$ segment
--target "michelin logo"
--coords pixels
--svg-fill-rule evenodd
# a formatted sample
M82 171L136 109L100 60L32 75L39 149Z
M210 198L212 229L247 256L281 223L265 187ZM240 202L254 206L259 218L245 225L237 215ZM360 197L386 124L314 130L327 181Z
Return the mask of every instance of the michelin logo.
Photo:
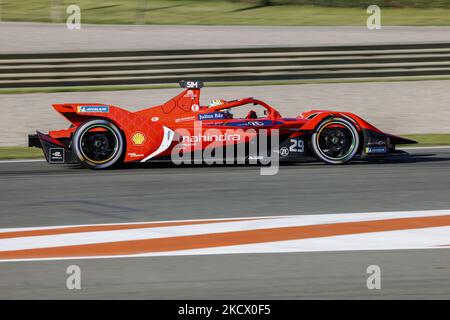
M108 113L109 111L109 106L78 106L77 110L78 110L79 113Z

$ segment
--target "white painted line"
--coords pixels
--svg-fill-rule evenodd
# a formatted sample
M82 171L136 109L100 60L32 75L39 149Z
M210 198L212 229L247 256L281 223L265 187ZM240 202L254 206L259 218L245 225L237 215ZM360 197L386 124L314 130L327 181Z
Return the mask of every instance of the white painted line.
M25 163L40 162L44 162L47 160L43 159L24 159L20 160L16 159L13 159L9 160L0 160L0 164L15 163Z
M147 224L180 223L196 222L200 223L206 221L210 221L220 223L230 219L237 220L249 220L253 221L261 219L268 220L293 219L298 221L302 220L302 225L323 224L329 223L344 222L369 221L376 220L402 218L409 217L436 216L450 214L450 209L443 209L441 210L427 210L405 211L386 211L374 212L352 213L320 214L298 214L282 216L262 216L240 217L213 218L211 219L189 219L158 221L130 222L120 223L86 224L65 225L55 226L23 227L13 228L0 228L0 233L23 231L31 231L38 230L82 227L97 226L109 226L113 227L118 225L131 226L139 224Z

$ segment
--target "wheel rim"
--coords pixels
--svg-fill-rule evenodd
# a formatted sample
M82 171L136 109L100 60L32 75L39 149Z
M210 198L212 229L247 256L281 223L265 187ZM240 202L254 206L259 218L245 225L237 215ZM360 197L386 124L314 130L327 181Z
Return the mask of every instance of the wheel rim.
M331 122L321 128L317 135L316 139L318 150L322 155L324 157L330 160L337 161L342 161L352 154L356 146L356 136L353 129L343 122Z
M86 160L95 164L102 164L106 163L115 157L119 149L118 136L111 128L105 125L95 124L88 127L83 131L79 140L79 148L82 155Z

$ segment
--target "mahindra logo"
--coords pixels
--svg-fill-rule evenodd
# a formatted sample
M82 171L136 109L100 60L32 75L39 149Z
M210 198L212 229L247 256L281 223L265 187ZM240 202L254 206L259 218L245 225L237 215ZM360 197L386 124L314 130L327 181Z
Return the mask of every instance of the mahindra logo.
M197 142L201 141L208 142L216 141L225 142L233 142L240 141L241 137L240 135L236 134L231 134L227 133L219 135L215 134L208 134L208 133L204 135L188 136L182 136L182 142L194 143Z

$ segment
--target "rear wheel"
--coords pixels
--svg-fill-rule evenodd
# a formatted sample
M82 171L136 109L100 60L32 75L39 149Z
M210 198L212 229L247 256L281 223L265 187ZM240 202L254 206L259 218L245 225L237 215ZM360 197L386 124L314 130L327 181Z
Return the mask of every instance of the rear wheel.
M72 139L72 148L75 154L83 165L86 167L94 169L105 169L121 163L122 157L124 150L124 141L120 130L112 123L106 120L92 120L84 123L77 129Z
M355 125L351 122L342 118L328 118L320 124L312 135L311 139L312 149L317 158L329 164L343 164L353 159L359 150L360 140L358 131Z

